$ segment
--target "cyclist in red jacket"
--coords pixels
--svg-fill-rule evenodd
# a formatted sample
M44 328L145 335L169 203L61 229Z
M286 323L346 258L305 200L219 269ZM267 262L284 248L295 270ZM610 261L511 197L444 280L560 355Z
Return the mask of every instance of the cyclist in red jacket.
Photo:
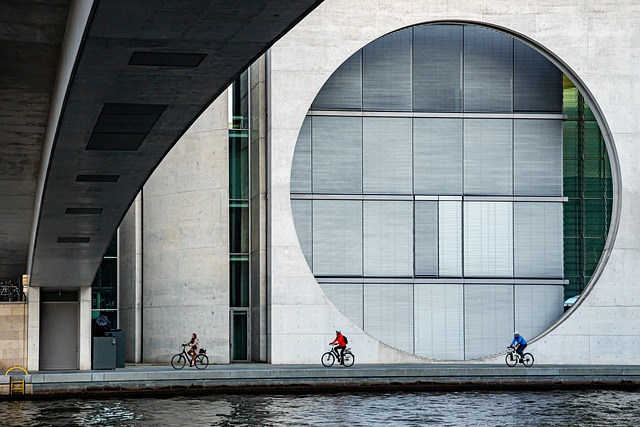
M344 336L342 335L340 330L336 330L336 337L330 344L337 344L336 350L340 348L340 355L339 362L340 364L344 364L344 353L346 346L346 342Z

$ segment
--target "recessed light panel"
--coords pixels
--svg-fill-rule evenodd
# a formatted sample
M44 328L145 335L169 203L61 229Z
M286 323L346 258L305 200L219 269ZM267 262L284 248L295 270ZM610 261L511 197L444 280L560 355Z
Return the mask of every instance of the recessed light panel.
M196 53L184 53L162 52L141 52L134 52L129 62L129 65L146 66L188 67L197 67L206 56L206 54Z
M90 241L89 237L66 236L65 236L63 237L58 237L57 240L58 243L87 243Z
M86 149L94 150L133 151L137 150L166 107L166 105L146 104L105 104L95 126Z

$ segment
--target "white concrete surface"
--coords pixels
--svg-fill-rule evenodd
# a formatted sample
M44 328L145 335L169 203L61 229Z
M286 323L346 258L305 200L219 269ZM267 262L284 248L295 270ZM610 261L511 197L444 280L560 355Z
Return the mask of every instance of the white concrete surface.
M137 363L142 362L142 281L143 277L142 264L142 197L140 193L125 216L118 230L118 312L119 316L118 327L124 331L125 341L126 360Z
M156 170L143 189L142 206L143 241L142 245L143 283L142 348L145 362L169 362L171 356L180 350L180 344L190 339L192 332L196 332L212 363L227 363L229 359L229 266L228 135L227 98L221 97L196 121Z
M39 364L40 324L40 287L29 287L27 296L28 300L28 306L27 353L27 370L30 371L39 370Z
M89 286L79 288L79 340L78 338L79 346L79 370L90 370L92 367L92 319L91 315L92 293L92 288Z
M446 21L471 22L494 26L520 37L540 49L574 79L581 92L589 95L593 106L599 111L599 125L609 139L615 194L612 227L604 257L592 283L572 310L538 338L533 340L529 348L536 356L536 363L615 364L640 364L635 344L640 338L639 274L640 256L640 229L635 215L640 205L640 175L636 143L640 137L640 3L633 0L585 0L513 2L509 0L433 0L326 0L272 48L270 66L269 201L271 221L269 225L271 329L271 363L315 363L338 327L347 333L359 363L385 363L424 360L393 349L372 338L343 316L324 295L310 271L297 241L289 199L289 178L296 139L306 113L322 85L341 64L356 51L377 38L397 29L426 22ZM503 358L498 356L482 361L493 363Z
M266 175L267 153L266 133L267 123L266 71L265 62L265 55L251 66L249 75L250 83L250 177L251 217L250 221L251 237L250 243L251 247L250 297L251 309L250 315L251 321L250 329L251 333L250 360L263 362L268 360L267 343L268 339L267 290L267 246L266 241L267 231L267 198Z

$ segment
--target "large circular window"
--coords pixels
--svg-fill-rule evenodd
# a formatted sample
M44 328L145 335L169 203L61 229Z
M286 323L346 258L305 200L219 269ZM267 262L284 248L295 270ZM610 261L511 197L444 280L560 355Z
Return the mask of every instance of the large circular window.
M585 287L602 253L611 211L611 181L606 150L596 123L578 91L556 66L528 45L504 33L475 25L435 24L407 28L382 37L355 53L333 74L316 97L298 137L291 175L291 202L298 237L309 266L325 293L346 316L373 336L394 347L423 357L454 360L479 358L502 350L516 328L529 338L541 333L563 314L563 301Z

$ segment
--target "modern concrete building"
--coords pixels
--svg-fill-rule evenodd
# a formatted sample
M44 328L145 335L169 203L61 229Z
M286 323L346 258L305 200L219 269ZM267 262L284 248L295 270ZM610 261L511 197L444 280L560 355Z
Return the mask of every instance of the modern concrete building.
M516 5L507 1L479 2L326 0L282 38L197 119L147 181L123 221L90 295L81 293L79 315L85 341L93 318L106 313L126 334L128 361L165 362L195 330L213 362L316 363L338 328L348 335L358 363L467 361L495 363L517 329L527 338L538 363L638 364L634 351L640 307L636 280L640 251L640 232L634 216L640 177L633 146L640 135L640 74L640 9L631 1L553 3L541 0ZM577 302L566 311L563 302L579 294Z
M528 19L535 17L539 25L557 15L535 9L530 16L515 16L507 9L493 17L482 10L453 11L410 1L385 6L372 2L339 3L328 1L285 37L231 89L229 105L221 102L209 113L214 117L229 116L228 151L223 150L227 138L211 139L205 146L229 157L229 199L209 191L199 204L167 209L145 188L142 194L142 269L162 276L145 282L142 313L152 312L156 295L172 294L173 301L160 306L172 311L177 303L214 347L219 361L250 360L278 363L314 363L337 328L349 335L359 362L471 360L491 361L509 342L514 329L533 340L532 348L543 362L559 363L553 340L583 340L570 325L588 305L588 297L606 265L617 224L619 166L611 133L592 91L569 60L545 45L567 34L538 33ZM213 238L229 249L203 263L199 258L181 259L181 215L190 218L195 211L228 228L229 241ZM175 345L175 335L187 336L191 325L170 315L143 326L144 356L150 360L165 360ZM229 305L194 306L190 297L179 302L191 270L212 272L209 285L192 278L202 296L213 294L227 299ZM162 192L180 196L199 169L184 174L178 162L157 171L148 185L175 179L178 185L161 185ZM622 361L619 354L604 356L595 346L572 361L594 363ZM182 148L176 156L183 165L206 159L198 148ZM207 208L205 201L216 200L229 207L227 217ZM166 254L156 257L157 247L166 247L178 266L167 272ZM584 297L565 315L563 301L582 292ZM160 218L165 225L163 231L146 225ZM171 331L168 342L152 330ZM632 316L633 307L619 307L620 313ZM583 10L587 22L595 11Z
M638 129L637 119L623 119L638 94L628 40L639 37L627 17L634 14L632 4L587 5L578 2L558 7L542 1L518 7L505 3L348 2L328 1L270 50L270 142L271 305L274 360L295 361L284 352L291 324L300 349L319 347L335 327L349 331L360 361L439 360L462 359L496 361L492 356L507 345L515 328L534 340L530 348L542 363L633 363L634 318L639 314L633 299L633 281L619 266L638 254L615 233L625 222L624 197L634 198L622 185L625 172L619 145ZM605 144L586 155L573 153L572 129L592 129L582 114L592 110ZM591 279L577 304L563 316L561 300L578 292L579 275ZM595 185L597 214L587 195L575 193L577 181ZM571 81L590 105L575 102L579 124L571 119ZM577 226L573 212L598 224L601 230L598 242L587 223ZM561 74L565 76L565 109L558 109ZM609 82L625 85L624 95L611 96ZM578 257L573 245L591 249ZM597 253L597 262L589 261L587 254ZM328 149L339 138L339 149ZM581 165L569 159L588 159ZM603 64L617 64L614 72ZM586 205L576 211L578 199ZM577 348L568 356L567 345ZM603 62L604 45L609 57Z

